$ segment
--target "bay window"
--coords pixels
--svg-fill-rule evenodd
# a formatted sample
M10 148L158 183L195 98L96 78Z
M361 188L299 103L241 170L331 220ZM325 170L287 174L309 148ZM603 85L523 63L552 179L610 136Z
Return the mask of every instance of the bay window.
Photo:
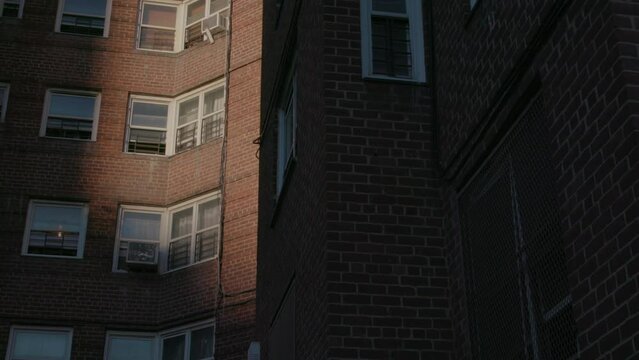
M165 208L134 206L122 206L120 210L113 271L170 271L184 267L216 257L218 252L220 225L220 199L218 194L212 194L179 204L169 208Z
M223 136L224 124L224 110L225 92L224 87L218 83L188 93L174 99L135 95L131 96L127 139L125 151L131 153L162 155L171 155L185 151Z

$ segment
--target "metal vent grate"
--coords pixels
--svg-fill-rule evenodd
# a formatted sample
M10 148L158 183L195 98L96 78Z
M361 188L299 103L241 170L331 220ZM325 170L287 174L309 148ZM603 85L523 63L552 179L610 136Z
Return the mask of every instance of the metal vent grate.
M561 238L560 223L555 195L553 170L549 166L548 136L544 121L541 101L538 97L531 104L513 130L463 191L459 205L462 223L464 263L470 334L474 359L570 359L576 356L575 328L567 282L566 262Z

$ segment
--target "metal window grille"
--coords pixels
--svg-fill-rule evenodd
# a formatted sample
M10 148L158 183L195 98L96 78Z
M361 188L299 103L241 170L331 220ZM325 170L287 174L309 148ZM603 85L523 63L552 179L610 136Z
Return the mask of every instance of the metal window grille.
M196 146L197 140L197 129L198 125L196 121L193 123L177 129L177 136L175 152L178 153L187 150Z
M87 35L102 36L104 33L105 19L102 17L98 17L70 14L64 14L60 26L60 31L63 32Z
M0 9L0 15L6 17L13 17L17 18L19 15L20 1L18 0L5 0L3 6L2 4L2 9Z
M376 74L410 78L412 73L411 49L410 38L409 23L408 19L372 16L372 47L373 73Z
M223 111L204 118L202 122L202 136L201 143L203 144L216 138L221 137L223 133L224 117L224 113Z
M189 236L188 238L175 241L171 242L169 246L168 265L168 270L174 269L188 265L190 261L190 243L191 237Z
M200 261L206 259L212 258L217 255L219 232L218 227L213 229L204 231L196 235L195 248L195 262Z
M76 119L57 117L50 116L47 120L46 136L77 139L91 139L93 124L93 120Z
M130 132L127 152L149 154L164 155L166 151L166 131L158 131L132 128Z
M32 230L29 237L28 252L30 254L63 255L61 256L76 256L79 239L79 232L55 231L46 231Z
M545 128L541 101L538 97L531 104L513 130L463 191L459 200L463 237L463 251L470 334L474 359L565 359L576 358L575 326L572 311L572 303L567 282L566 261L562 242L558 206L555 195L553 170L549 167L548 135Z

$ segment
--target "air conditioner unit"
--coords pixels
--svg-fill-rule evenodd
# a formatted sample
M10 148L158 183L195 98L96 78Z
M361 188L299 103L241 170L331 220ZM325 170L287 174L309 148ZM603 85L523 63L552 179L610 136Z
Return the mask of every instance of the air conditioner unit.
M216 12L201 20L201 29L203 34L207 37L212 44L214 41L213 35L224 31L228 29L228 18L224 16L221 12Z
M156 266L158 261L158 243L138 242L128 242L128 251L126 261L129 266Z

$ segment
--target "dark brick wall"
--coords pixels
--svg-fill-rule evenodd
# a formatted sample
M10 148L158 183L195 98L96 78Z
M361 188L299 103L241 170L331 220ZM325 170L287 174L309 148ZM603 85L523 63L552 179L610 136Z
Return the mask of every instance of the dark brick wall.
M325 1L321 6L304 2L297 17L297 34L287 28L296 15L291 13L294 2L285 1L276 29L277 12L274 2L265 2L264 58L263 121L269 121L260 149L260 239L258 255L258 338L266 345L269 328L290 279L294 273L296 285L296 358L378 358L419 359L448 358L452 337L451 325L448 316L448 283L444 249L442 201L432 141L430 86L362 81L360 63L359 1ZM286 33L297 38L298 94L298 156L282 196L274 208L276 127L273 109L277 104L278 83L286 73Z
M578 355L579 359L628 358L638 351L636 339L637 288L637 241L639 237L637 218L637 129L634 87L638 40L634 15L638 11L636 3L621 1L526 1L504 2L483 0L473 14L468 13L465 0L450 6L434 2L437 73L437 119L439 126L439 147L448 185L446 189L448 249L451 277L451 311L455 328L455 358L469 358L468 328L457 201L458 192L496 144L530 98L530 90L536 88L543 100L552 154L547 163L556 175L556 190L565 252L577 331Z
M203 42L176 55L135 50L139 1L113 0L109 38L94 38L53 32L57 6L56 1L26 0L23 19L0 18L0 80L11 84L6 122L0 124L0 221L4 230L0 243L0 353L5 353L10 325L74 326L73 358L102 359L106 329L120 329L153 331L217 315L217 354L226 359L244 358L253 331L257 222L257 147L251 143L259 134L261 14L261 2L256 0L233 0L233 28L228 111L228 142L225 178L220 178L223 141L217 140L172 157L155 157L123 153L129 95L133 93L163 96L173 96L225 77L226 37L213 43ZM167 206L219 188L222 180L226 194L222 283L227 294L245 292L235 300L219 299L217 292L218 259L167 274L114 274L111 270L119 204ZM21 256L20 252L29 199L72 199L87 202L90 207L84 259L55 259ZM96 90L102 94L96 142L81 142L38 137L45 93L51 87Z
M260 149L260 215L259 219L257 325L256 334L262 345L262 359L276 360L269 356L268 339L271 325L290 283L294 282L295 318L295 359L325 359L328 346L326 332L327 317L326 246L325 234L326 230L325 151L325 137L322 81L323 75L322 20L323 12L320 1L284 1L279 16L275 1L265 1L262 104L262 135ZM291 69L291 61L296 51L297 59L294 64L297 69L298 100L297 113L297 157L280 198L275 202L275 171L277 143L277 98L284 78Z

